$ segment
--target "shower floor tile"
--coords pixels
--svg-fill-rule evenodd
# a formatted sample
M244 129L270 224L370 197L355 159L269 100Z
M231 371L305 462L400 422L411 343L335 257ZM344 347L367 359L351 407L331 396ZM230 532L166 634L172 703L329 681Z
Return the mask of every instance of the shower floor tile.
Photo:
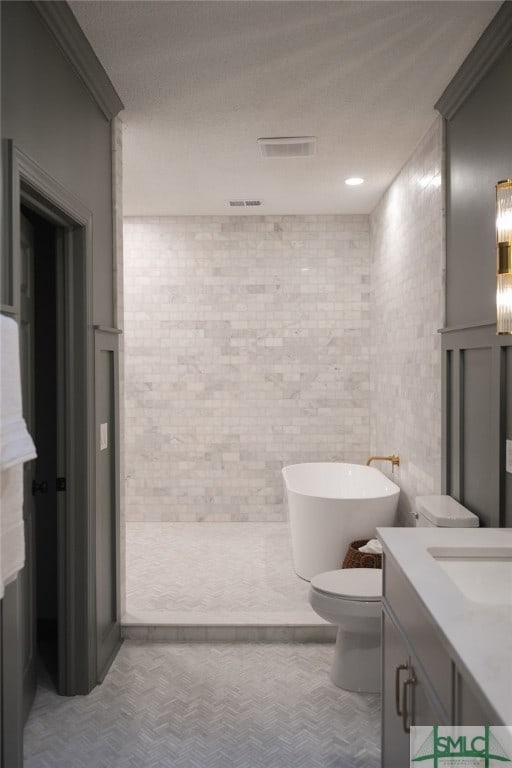
M280 626L325 627L327 623L310 608L308 601L309 583L297 577L293 568L289 532L287 523L165 523L129 522L126 526L126 611L122 625L185 625Z

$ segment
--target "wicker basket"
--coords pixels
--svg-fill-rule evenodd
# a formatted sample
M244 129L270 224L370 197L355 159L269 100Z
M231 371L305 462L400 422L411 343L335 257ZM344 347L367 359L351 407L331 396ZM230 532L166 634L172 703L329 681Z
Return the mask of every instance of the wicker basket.
M341 568L382 568L382 554L364 553L359 551L359 547L367 544L369 540L368 539L352 541L348 549L342 564Z

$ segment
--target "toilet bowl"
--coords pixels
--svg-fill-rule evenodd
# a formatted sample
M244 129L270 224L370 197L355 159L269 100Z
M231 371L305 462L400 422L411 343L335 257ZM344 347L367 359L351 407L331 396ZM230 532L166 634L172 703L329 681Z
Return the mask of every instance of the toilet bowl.
M338 626L334 658L330 674L332 682L339 687L347 690L370 693L380 691L381 600L382 592L382 571L378 569L357 568L332 570L317 574L311 580L309 599L312 609L325 620ZM479 525L478 518L451 497L445 495L417 496L415 514L417 527L475 527Z
M330 571L319 574L311 579L309 598L312 607L316 613L327 621L338 626L334 658L330 673L331 680L337 686L347 690L361 692L378 692L380 688L380 641L382 574L380 569L357 568Z

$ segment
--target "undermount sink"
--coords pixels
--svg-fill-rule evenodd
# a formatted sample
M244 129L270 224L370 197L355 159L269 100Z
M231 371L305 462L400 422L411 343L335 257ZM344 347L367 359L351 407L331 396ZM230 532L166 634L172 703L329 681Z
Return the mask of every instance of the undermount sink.
M471 547L430 547L427 551L437 561L439 565L466 598L475 602L488 605L512 605L512 548L508 547L499 548Z

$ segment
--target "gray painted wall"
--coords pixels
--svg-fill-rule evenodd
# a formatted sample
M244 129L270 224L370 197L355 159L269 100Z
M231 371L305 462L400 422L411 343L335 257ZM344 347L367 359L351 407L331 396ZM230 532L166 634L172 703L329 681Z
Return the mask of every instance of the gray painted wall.
M59 199L74 200L72 208L91 214L86 236L87 274L80 277L81 283L91 287L91 315L79 345L86 343L91 363L90 372L76 365L82 390L94 393L93 371L94 325L111 327L115 324L116 284L114 277L112 182L112 128L110 120L99 106L31 2L2 3L2 139L11 139L16 148L41 168L41 176L52 180L52 189L59 190ZM97 580L97 592L88 575L94 580L94 543L88 542L84 534L77 541L73 567L78 570L76 593L81 595L81 608L86 607L77 621L83 623L81 653L75 654L76 664L85 669L83 677L74 680L69 693L84 693L101 678L110 659L100 658L100 665L96 664L96 615L94 597L101 601L103 594L112 594L116 587L109 576ZM86 514L82 509L83 526L74 525L76 530L91 532L97 519L115 524L118 499L113 497L112 486L118 487L118 459L117 455L109 477L98 485ZM95 437L97 416L91 399L91 407L82 407L77 424L84 415L84 436L74 441L89 460L85 471L83 461L75 473L75 486L91 489L96 477L94 458L99 461ZM21 765L21 724L19 716L5 731L5 713L4 709L3 734L3 756L12 767ZM15 674L1 689L11 703L17 699ZM19 645L21 636L18 608L9 612L10 626L15 627ZM61 14L71 13L64 4L46 5ZM81 32L77 25L71 32L72 42L80 41ZM3 672L15 666L3 654ZM76 291L74 308L86 292L84 288ZM110 420L117 423L118 399ZM112 347L117 350L118 336L112 333ZM8 612L4 601L0 604L4 620ZM76 359L86 360L84 351L76 353ZM116 380L110 383L112 389L117 388L117 369ZM85 395L79 402L88 403Z
M113 326L112 210L111 126L85 86L56 44L44 23L31 3L25 2L2 3L2 138L12 139L18 147L68 190L76 195L93 214L93 323L108 326Z
M448 326L467 326L471 324L495 322L496 263L495 258L495 184L498 180L512 177L512 103L509 96L512 85L512 48L509 48L448 123L447 140L448 201L447 236L447 300L446 317Z
M447 326L455 329L443 334L444 397L445 489L478 514L483 525L512 527L512 474L505 472L505 439L512 439L512 336L496 336L495 316L496 265L495 248L495 184L498 180L512 177L512 106L509 97L512 80L512 48L508 47L457 111L447 122L447 302L446 308Z

